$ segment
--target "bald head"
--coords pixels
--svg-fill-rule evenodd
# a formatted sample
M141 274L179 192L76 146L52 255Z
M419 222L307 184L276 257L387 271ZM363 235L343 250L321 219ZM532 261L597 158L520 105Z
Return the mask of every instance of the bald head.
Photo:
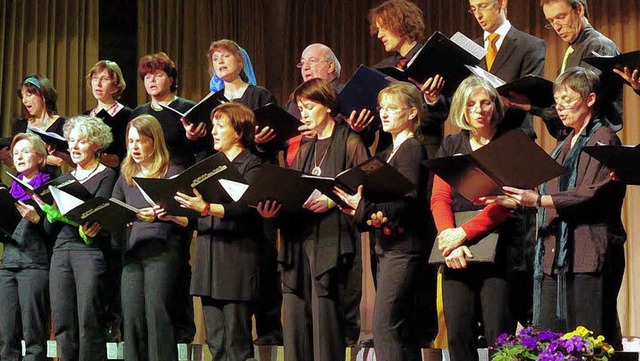
M340 76L341 66L333 51L326 45L319 43L315 43L308 46L302 53L300 63L302 64L301 73L304 82L314 78L318 78L326 80L330 82L337 78Z

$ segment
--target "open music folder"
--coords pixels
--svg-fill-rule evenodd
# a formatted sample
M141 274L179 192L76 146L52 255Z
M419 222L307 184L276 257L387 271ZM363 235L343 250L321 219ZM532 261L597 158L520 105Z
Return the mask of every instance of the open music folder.
M455 190L472 202L482 196L489 196L501 194L501 187L508 186L525 189L531 189L546 181L562 174L562 167L521 130L517 129L508 132L479 149L468 154L437 158L425 161L426 166L445 181Z
M587 146L582 148L582 150L608 167L615 173L616 177L627 184L636 185L640 185L640 169L638 165L640 161L640 145L633 146L615 145L603 145L599 144L595 146Z
M257 124L261 129L267 126L276 133L276 137L268 143L280 144L287 140L300 134L298 128L301 124L299 120L275 104L271 103L254 110Z
M632 73L634 69L640 69L640 50L630 52L621 54L614 56L605 56L601 55L596 52L592 52L593 57L588 57L584 59L585 62L597 68L606 73L613 72L613 69L618 69L623 71L626 66ZM629 85L627 81L624 82Z
M213 96L216 93L211 92L202 99L190 109L183 113L169 106L159 104L163 109L172 113L178 117L187 119L190 123L197 124L210 121L210 116L213 109L222 103L220 100Z
M180 216L196 215L195 211L182 207L174 198L177 191L193 196L193 188L197 189L205 201L212 203L225 203L237 201L241 198L248 187L244 179L223 153L219 152L192 166L180 173L170 178L147 178L133 177L134 181L151 207L157 205L165 209L169 215Z
M264 202L268 200L276 201L282 205L283 210L294 211L299 210L314 190L312 186L301 179L302 173L292 169L284 168L268 163L263 163L250 184L242 199L250 206L255 206L260 202Z
M35 194L39 196L45 204L52 204L54 200L50 191L49 186L53 186L73 196L82 200L86 200L92 197L88 190L69 173L64 174L59 177L49 181L34 189L31 185L7 171L6 172L31 198Z
M371 111L378 120L379 116L377 109L377 99L380 91L397 80L377 70L361 64L353 74L338 95L338 112L347 117L354 111L360 112L363 108Z
M7 237L11 237L13 234L18 224L22 219L22 217L19 212L15 206L16 202L17 202L10 193L8 187L4 184L0 182L0 205L3 209L3 214L0 218L0 232L4 234Z

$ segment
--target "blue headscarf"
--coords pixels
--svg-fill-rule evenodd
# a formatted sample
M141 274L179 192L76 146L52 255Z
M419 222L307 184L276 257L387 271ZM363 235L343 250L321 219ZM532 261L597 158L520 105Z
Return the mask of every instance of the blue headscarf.
M255 74L248 54L242 47L239 47L243 57L243 67L242 71L244 72L247 77L247 82L251 85L257 85ZM216 92L224 88L224 81L217 76L214 71L214 73L210 81L210 92Z

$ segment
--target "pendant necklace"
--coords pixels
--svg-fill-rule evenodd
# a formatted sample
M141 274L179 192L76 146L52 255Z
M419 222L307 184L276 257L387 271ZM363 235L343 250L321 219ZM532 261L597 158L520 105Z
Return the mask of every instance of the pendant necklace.
M322 164L328 152L329 148L331 144L328 145L319 163L317 161L317 141L314 146L314 166L311 172L312 175L316 176L320 176L322 172L320 167Z

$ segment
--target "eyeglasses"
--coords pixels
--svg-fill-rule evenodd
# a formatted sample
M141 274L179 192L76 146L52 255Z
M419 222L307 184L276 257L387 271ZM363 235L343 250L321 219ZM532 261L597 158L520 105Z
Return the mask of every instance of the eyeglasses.
M483 12L489 9L489 7L496 3L496 1L491 1L493 2L481 3L474 7L475 6L470 7L467 11L469 14L474 15L478 12L481 11Z
M565 101L559 102L555 102L557 103L552 106L558 111L567 110L573 110L577 108L577 106L582 99L583 98L575 98L573 99L569 99Z
M547 29L550 30L554 29L556 23L560 26L567 25L571 20L571 14L572 10L569 12L564 14L560 14L554 18L546 20L549 21L543 26Z
M486 111L490 110L493 105L493 101L486 100L484 101L472 103L467 104L466 107L469 111L472 111L479 107L482 111Z
M395 115L399 114L402 110L407 109L406 107L388 106L379 106L376 108L379 113L385 112L389 115Z
M311 58L307 60L301 60L297 65L296 63L296 67L300 69L307 65L311 68L315 68L319 63L323 62L327 62L327 60L319 60L315 58Z

